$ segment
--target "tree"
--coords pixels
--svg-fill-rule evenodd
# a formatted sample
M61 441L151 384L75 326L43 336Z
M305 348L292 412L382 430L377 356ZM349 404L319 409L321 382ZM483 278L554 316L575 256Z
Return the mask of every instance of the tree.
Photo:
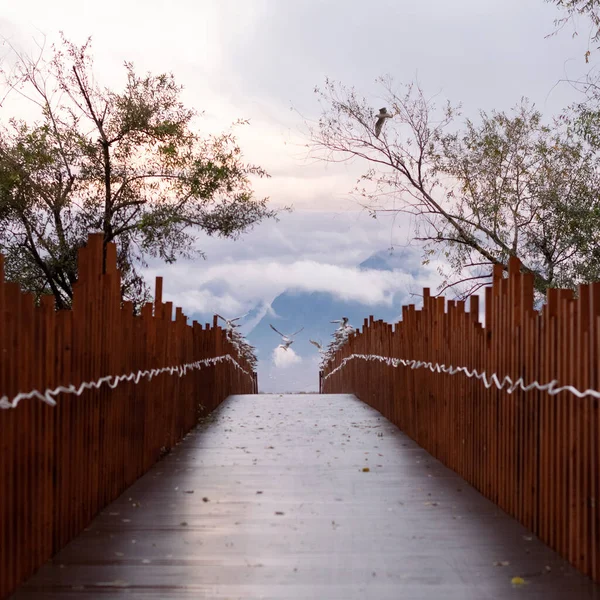
M560 29L579 15L585 16L590 20L593 30L591 37L592 41L596 42L600 42L600 0L544 0L548 3L554 4L563 11L564 16L555 20L556 28ZM586 54L586 63L590 55L589 50ZM576 29L573 35L577 35Z
M198 254L193 245L199 232L235 238L262 220L276 216L276 212L268 208L266 199L255 199L251 187L251 177L268 177L262 168L243 162L241 151L232 132L202 138L192 127L196 112L184 106L180 98L181 88L170 74L137 74L132 63L125 63L126 82L121 92L102 87L94 80L89 40L79 48L64 38L60 47L53 46L49 60L43 48L35 59L13 51L17 60L16 71L3 73L9 89L39 108L39 120L32 122L11 118L0 127L0 251L7 256L7 277L35 294L54 293L58 307L69 306L76 277L77 250L85 243L89 231L102 231L105 245L114 241L123 278L123 296L139 305L149 295L139 270L149 255L169 262Z
M541 114L524 99L509 115L503 112L481 113L479 123L468 120L462 129L456 121L459 111L448 103L440 114L418 85L408 85L402 93L395 92L391 79L381 79L387 108L394 116L386 122L379 138L374 134L375 110L352 89L327 79L324 89L316 89L324 112L316 125L309 125L310 147L318 157L330 161L360 159L367 168L354 190L363 205L375 216L382 211L404 213L414 220L416 240L423 245L426 263L441 253L444 266L440 268L445 280L439 291L458 285L459 295L468 295L489 282L493 264L500 264L506 269L510 256L520 257L524 270L534 274L536 290L543 292L550 286L571 286L600 276L600 181L595 153L576 131L566 116L548 126L543 124Z
M600 85L599 76L594 67L585 74L575 79L570 78L566 80L573 87L582 93L582 100L572 105L571 109L572 117L571 121L574 129L589 143L597 150L600 149ZM575 20L576 16L583 16L588 18L591 24L590 38L592 42L600 43L600 0L544 0L562 9L564 16L555 20L556 29L551 35L555 34L568 23ZM585 53L585 62L589 63L591 52L589 47ZM577 27L572 36L578 35Z

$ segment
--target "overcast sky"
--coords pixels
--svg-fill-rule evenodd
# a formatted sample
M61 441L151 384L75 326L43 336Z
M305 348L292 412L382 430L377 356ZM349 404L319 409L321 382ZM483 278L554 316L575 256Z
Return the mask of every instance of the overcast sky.
M25 51L33 49L32 38L45 34L49 43L56 40L60 30L78 44L91 34L98 81L117 88L123 81L123 60L133 61L139 71L172 72L185 88L185 102L206 114L197 125L206 132L221 131L238 118L248 118L252 123L238 134L247 159L264 167L273 177L256 183L257 193L269 196L275 206L293 205L297 211L277 223L267 223L239 241L203 240L208 260L191 265L153 265L148 276L165 275L165 294L182 303L188 313L196 309L236 313L273 297L296 281L304 289L336 288L349 297L361 297L370 302L382 302L395 285L384 277L366 279L352 268L374 251L407 242L408 224L399 220L395 233L389 221L377 222L358 212L349 195L360 165L339 166L307 160L303 117L314 120L320 114L313 89L328 77L352 85L379 107L376 76L390 74L400 83L417 78L428 93L463 104L463 115L475 118L479 110L507 110L526 95L547 116L558 112L578 97L575 91L559 80L586 72L583 58L588 42L585 23L578 38L572 40L570 28L546 40L558 13L554 6L539 0L384 0L374 3L356 0L148 0L142 3L131 0L24 0L4 3L0 13L0 34ZM13 100L0 109L1 119L20 108ZM435 280L433 268L422 273Z
M75 42L82 42L91 34L99 81L118 86L123 80L122 61L132 60L140 71L171 71L185 88L185 101L206 114L199 125L207 131L220 131L240 116L252 121L239 135L248 158L266 168L273 178L259 183L257 189L278 204L313 210L347 210L355 207L346 201L355 170L348 174L344 167L307 162L300 113L310 119L319 116L313 87L322 84L326 76L355 86L377 105L379 92L373 81L378 75L391 74L397 82L408 82L417 76L427 92L462 103L465 116L476 116L479 109L508 109L526 95L546 114L562 110L577 94L566 84L556 85L565 76L584 72L583 54L587 46L585 26L580 37L572 40L569 29L547 40L558 13L554 6L538 0L381 0L376 4L360 0L149 0L141 4L132 0L105 0L101 3L84 0L25 0L4 3L0 15L0 34L23 48L32 48L32 38L43 33L53 42L61 29Z

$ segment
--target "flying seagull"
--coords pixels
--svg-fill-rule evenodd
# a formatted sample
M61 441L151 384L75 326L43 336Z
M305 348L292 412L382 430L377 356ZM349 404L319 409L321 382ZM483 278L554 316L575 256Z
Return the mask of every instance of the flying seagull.
M293 338L305 328L303 327L292 335L288 335L284 334L279 331L270 323L271 330L272 329L278 334L282 337L283 344L278 346L286 350L290 347L294 340Z
M346 317L342 317L342 319L340 320L334 320L329 322L334 323L341 323L340 328L341 329L343 329L347 324L349 319Z
M322 344L319 342L309 339L309 342L316 347L319 351L320 353L322 350Z
M339 320L330 321L333 323L340 323L340 325L333 335L335 340L340 343L343 343L349 335L355 331L353 327L348 324L348 317L343 317Z
M386 118L392 118L393 115L387 112L387 108L383 107L384 108L380 108L379 114L377 116L377 120L375 126L375 137L378 138L381 132L384 123Z
M250 313L247 313L243 315L232 319L227 319L218 314L216 314L216 316L225 322L225 328L229 331L236 327L240 327L240 325L235 323L237 321L243 318L249 314Z

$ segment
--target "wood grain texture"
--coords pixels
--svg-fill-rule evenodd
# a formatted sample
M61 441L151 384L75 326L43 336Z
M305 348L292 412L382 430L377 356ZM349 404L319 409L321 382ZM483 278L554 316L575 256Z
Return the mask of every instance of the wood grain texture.
M165 457L106 509L78 536L12 596L12 600L73 599L184 599L188 598L296 600L411 599L471 600L600 598L600 589L457 475L428 454L377 412L350 395L233 395ZM518 575L527 582L515 588L510 580Z

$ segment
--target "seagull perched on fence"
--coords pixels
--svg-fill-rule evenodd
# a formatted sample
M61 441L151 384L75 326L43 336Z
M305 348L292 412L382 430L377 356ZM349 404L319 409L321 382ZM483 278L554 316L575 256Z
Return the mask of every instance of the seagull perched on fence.
M384 108L380 108L379 114L377 116L377 120L375 126L375 137L378 138L381 132L384 123L387 118L391 118L394 116L387 112L387 108L383 107Z
M283 344L278 345L285 350L286 350L290 347L294 340L293 338L305 328L303 327L292 335L288 335L284 334L279 331L270 323L271 330L272 329L278 334L282 337Z

